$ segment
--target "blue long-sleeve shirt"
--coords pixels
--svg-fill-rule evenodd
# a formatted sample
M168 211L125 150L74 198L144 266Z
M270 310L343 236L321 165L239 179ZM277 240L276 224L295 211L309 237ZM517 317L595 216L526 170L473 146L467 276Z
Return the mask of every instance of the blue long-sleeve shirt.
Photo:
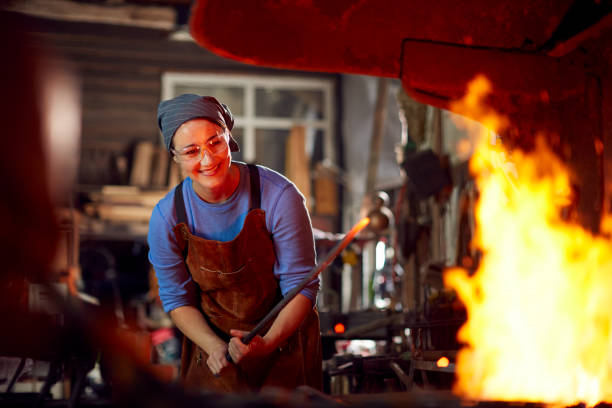
M276 256L274 273L279 282L281 291L284 295L302 281L315 264L316 258L311 222L305 205L304 198L293 183L278 173L265 167L258 166L260 178L261 207L265 212L266 226L273 240ZM196 285L186 268L172 229L178 223L174 206L174 188L155 206L150 220L148 236L149 252L149 260L155 269L158 281L161 301L166 312L185 305L198 305ZM235 238L241 230L249 209L250 187L248 168L244 163L234 162L240 168L240 181L236 190L229 199L221 203L207 203L194 192L191 178L187 178L183 185L183 192L188 225L191 233L206 239L226 242ZM300 292L314 303L320 282L316 279Z

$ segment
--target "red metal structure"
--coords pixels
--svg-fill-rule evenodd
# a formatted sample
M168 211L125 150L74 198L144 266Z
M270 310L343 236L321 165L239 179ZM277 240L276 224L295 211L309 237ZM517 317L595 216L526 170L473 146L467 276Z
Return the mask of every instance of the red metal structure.
M549 143L574 168L580 188L579 208L584 225L596 231L601 210L609 210L610 187L604 183L610 173L612 135L608 129L612 116L610 73L612 5L607 1L537 0L495 1L471 0L461 2L442 0L428 2L399 0L378 1L372 0L234 1L231 6L221 0L198 0L193 7L189 28L198 44L222 56L257 65L289 69L351 73L400 78L405 90L419 101L447 109L451 100L459 98L465 91L467 83L478 74L485 74L495 87L488 101L491 107L508 117L513 125L505 140L530 148L534 132L543 130L558 137ZM604 144L603 152L595 150L600 141Z

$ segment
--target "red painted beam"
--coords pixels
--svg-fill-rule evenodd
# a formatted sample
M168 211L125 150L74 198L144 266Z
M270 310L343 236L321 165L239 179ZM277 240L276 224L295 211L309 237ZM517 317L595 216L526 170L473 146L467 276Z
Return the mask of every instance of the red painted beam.
M479 0L432 0L427 2L412 0L303 0L299 1L277 0L254 1L250 0L236 0L229 3L223 0L198 0L193 7L190 22L191 33L199 45L219 55L250 64L289 69L362 74L391 77L400 77L402 46L403 40L410 40L516 50L532 52L549 40L573 0L513 0L501 1Z

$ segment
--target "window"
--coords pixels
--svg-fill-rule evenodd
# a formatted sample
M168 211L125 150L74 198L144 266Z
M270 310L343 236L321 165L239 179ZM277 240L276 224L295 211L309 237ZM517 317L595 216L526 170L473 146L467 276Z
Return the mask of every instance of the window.
M232 133L238 141L241 151L233 154L235 160L261 164L286 174L286 146L292 130L295 126L305 126L305 151L311 165L324 160L336 164L333 121L335 116L332 100L334 81L330 79L220 74L201 74L167 73L162 76L162 99L168 99L183 93L193 93L213 96L230 107L235 119L235 124Z

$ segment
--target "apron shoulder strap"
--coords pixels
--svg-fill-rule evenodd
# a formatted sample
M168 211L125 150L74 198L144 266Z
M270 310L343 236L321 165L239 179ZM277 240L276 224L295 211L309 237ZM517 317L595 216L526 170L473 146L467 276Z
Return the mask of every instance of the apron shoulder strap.
M175 210L176 211L178 224L183 223L187 226L187 220L184 199L182 189L184 181L181 181L175 188L174 198Z
M248 164L249 173L250 181L251 201L251 205L250 210L259 209L261 205L261 200L260 181L259 172L257 166L253 164Z
M183 223L188 231L186 212L183 194L183 180L175 187L174 198L175 209L177 216L177 224ZM187 258L189 244L190 243L186 242L182 255L184 260L188 259Z

